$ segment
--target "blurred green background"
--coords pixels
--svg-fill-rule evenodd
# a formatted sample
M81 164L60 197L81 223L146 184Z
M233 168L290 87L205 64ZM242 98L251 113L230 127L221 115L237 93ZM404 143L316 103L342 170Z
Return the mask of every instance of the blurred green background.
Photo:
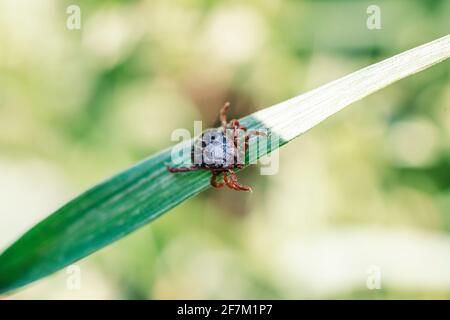
M27 229L81 191L157 151L173 144L169 139L174 128L193 128L193 120L203 120L205 125L217 126L217 111L225 101L232 101L232 117L240 117L314 88L378 61L449 33L450 1L264 1L156 0L114 1L0 0L0 251ZM81 270L81 290L67 288L68 273L64 270L13 295L12 298L164 299L169 298L203 299L314 298L450 298L450 60L387 88L346 109L280 150L280 171L274 176L261 176L257 166L240 173L240 182L254 186L254 194L209 190L175 208L161 218L124 239L77 263ZM367 8L370 4L381 6L381 30L366 29ZM68 30L66 8L73 3L81 8L81 30ZM381 289L370 290L366 284L374 267L381 274Z

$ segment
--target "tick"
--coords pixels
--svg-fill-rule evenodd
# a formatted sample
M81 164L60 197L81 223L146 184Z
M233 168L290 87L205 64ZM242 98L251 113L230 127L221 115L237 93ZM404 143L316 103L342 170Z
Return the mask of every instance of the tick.
M215 188L221 188L225 185L230 188L239 191L252 191L251 187L242 185L238 181L234 169L241 169L245 166L241 160L241 154L239 145L240 141L240 134L241 130L245 132L244 139L244 159L245 157L245 152L248 148L249 140L252 135L259 136L266 136L265 132L255 130L247 133L247 128L241 125L238 120L234 119L228 122L226 114L230 105L228 102L221 108L219 115L221 123L221 127L204 131L199 137L195 139L191 149L191 160L193 164L189 167L173 167L167 166L168 170L173 173L186 172L200 170L211 170L211 176L210 183ZM217 178L223 172L223 181L219 182Z

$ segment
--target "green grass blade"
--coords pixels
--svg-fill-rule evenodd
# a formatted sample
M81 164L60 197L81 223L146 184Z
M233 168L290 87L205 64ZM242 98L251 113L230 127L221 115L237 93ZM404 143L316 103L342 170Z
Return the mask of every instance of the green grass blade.
M171 148L157 154L122 172L77 197L31 229L0 256L0 293L8 292L48 275L86 256L146 224L185 200L195 195L209 187L209 172L194 172L182 174L170 174L164 166L171 161ZM286 143L350 104L394 82L446 59L450 56L450 35L441 38L355 72L312 91L269 108L260 111L243 119L242 123L251 129L262 128L269 129L282 145ZM273 151L269 147L267 152Z

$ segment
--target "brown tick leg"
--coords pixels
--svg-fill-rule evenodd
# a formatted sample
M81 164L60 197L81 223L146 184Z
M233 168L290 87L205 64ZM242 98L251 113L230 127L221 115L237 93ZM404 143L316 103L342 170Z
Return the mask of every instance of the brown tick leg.
M223 127L224 133L226 133L227 127L227 119L226 114L230 106L230 103L228 102L227 101L221 109L220 112L220 119L222 127Z
M183 172L187 172L192 171L199 170L199 168L195 166L187 167L176 167L178 168L171 167L168 165L166 165L167 170L172 173Z
M247 131L247 128L246 127L241 125L239 121L236 119L232 119L230 122L230 127L233 129L240 129L244 131Z
M234 119L230 121L230 127L233 131L233 135L236 148L238 146L237 141L237 140L239 137L240 130L242 130L246 133L247 129L246 127L241 125L237 119Z
M236 190L243 191L248 191L252 192L252 188L250 186L246 186L242 185L237 181L237 177L234 171L230 169L228 172L230 173L231 180L233 185L234 185Z
M234 160L236 165L239 162L238 159L240 156L241 150L239 146L240 130L244 131L244 132L248 129L240 124L238 120L234 119L230 121L230 127L232 131L233 142L236 149Z
M213 187L218 189L223 187L226 184L223 182L217 182L217 175L218 173L214 171L211 171L212 174L210 182Z
M231 179L232 178L229 178L227 174L229 172L225 171L224 174L224 178L223 176L225 184L231 189L238 190L236 186Z
M250 132L245 136L245 151L248 150L249 146L249 140L251 136L251 135L258 136L267 136L266 132L260 131L255 130Z
M251 135L258 136L267 136L267 134L265 132L256 130L254 130L250 132L246 135L246 138L250 138Z

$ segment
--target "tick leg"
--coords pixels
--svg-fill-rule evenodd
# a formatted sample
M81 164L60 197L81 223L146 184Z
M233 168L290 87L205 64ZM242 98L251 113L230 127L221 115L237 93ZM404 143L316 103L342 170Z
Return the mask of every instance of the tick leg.
M250 132L245 136L245 152L249 147L249 140L252 135L257 136L267 136L266 132L260 131L255 130Z
M235 189L239 191L248 191L252 192L252 188L250 186L246 186L242 185L237 181L237 177L234 171L230 169L228 171L230 175L231 182L234 186L234 190Z
M238 146L238 141L240 134L240 130L244 131L244 132L248 131L246 127L241 125L237 119L234 119L230 121L230 127L232 131L232 134L234 142L236 149Z
M231 129L240 129L246 131L247 131L247 128L246 127L241 125L239 121L237 119L233 119L230 121L230 125Z
M178 168L171 167L168 165L166 165L167 170L172 173L185 172L194 171L200 169L196 166L186 167L176 167Z
M237 146L237 140L239 137L239 130L247 131L247 129L246 127L241 125L239 121L236 119L234 119L230 121L230 127L233 131L233 135L236 148Z
M246 127L241 125L237 119L234 119L230 121L230 127L232 131L233 142L236 149L234 160L235 164L236 164L240 163L240 159L242 155L241 149L239 145L240 135L241 130L245 132L247 129Z
M248 139L249 139L251 135L258 136L267 136L267 134L265 132L256 130L254 130L250 132L246 135L247 140Z
M217 182L217 174L219 174L214 171L211 171L212 174L210 182L211 184L214 188L218 188L218 189L223 187L226 184L223 182Z
M224 133L226 133L227 127L227 119L226 114L230 106L230 103L228 102L226 102L222 108L221 108L219 117L224 131Z
M239 191L236 186L231 179L232 178L229 178L227 174L228 174L227 170L225 173L224 171L224 178L223 176L225 184L231 189L233 189Z

